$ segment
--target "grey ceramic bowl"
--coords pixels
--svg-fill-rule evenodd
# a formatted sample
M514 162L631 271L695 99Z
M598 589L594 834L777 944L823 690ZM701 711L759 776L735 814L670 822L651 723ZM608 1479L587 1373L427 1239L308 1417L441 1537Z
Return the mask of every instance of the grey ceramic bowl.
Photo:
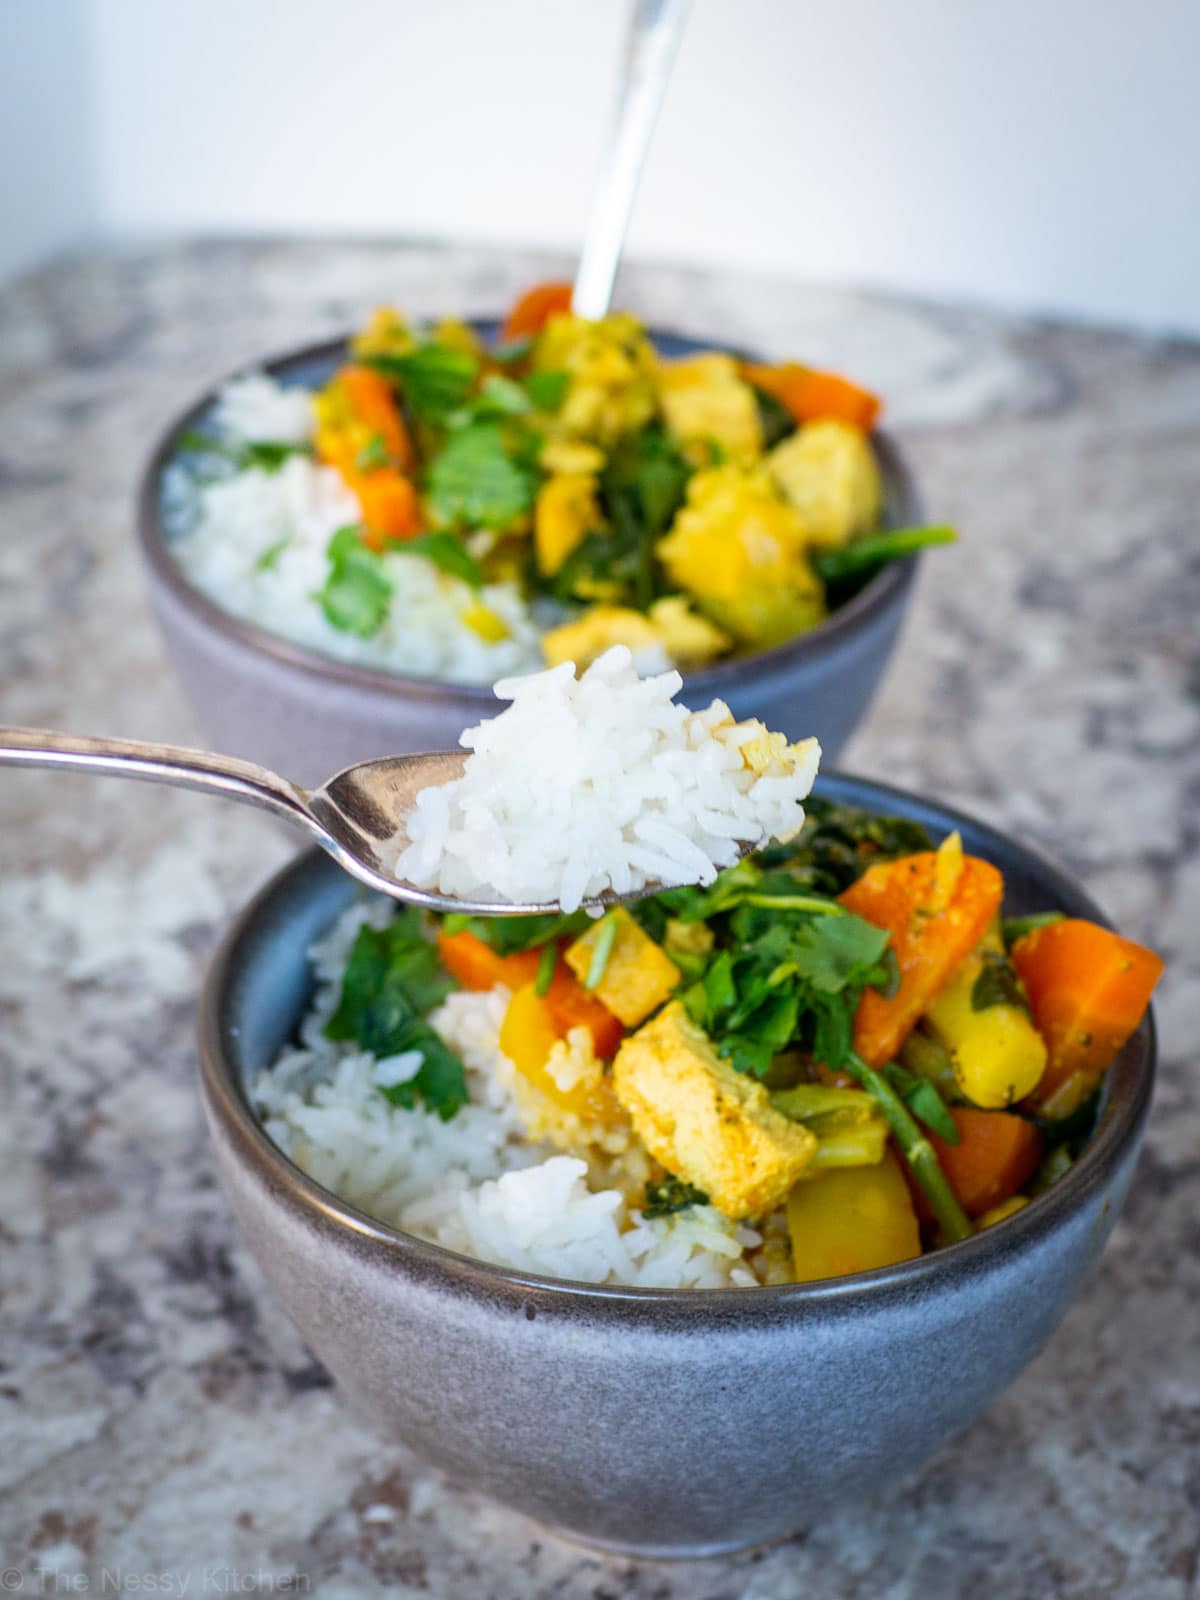
M1010 1219L962 1243L899 1266L818 1284L708 1292L596 1288L525 1275L468 1259L376 1223L308 1180L268 1140L249 1109L245 1086L292 1036L310 993L305 950L351 900L356 887L319 851L300 856L257 896L230 933L210 972L199 1023L203 1089L222 1182L260 1266L312 1349L360 1409L459 1480L575 1538L622 1551L678 1556L731 1549L794 1532L830 1502L859 1498L917 1466L1012 1381L1058 1324L1112 1228L1130 1180L1151 1096L1155 1050L1148 1018L1112 1067L1098 1127L1079 1161L1056 1187ZM990 827L862 779L832 778L819 789L835 799L920 819L937 837L958 826L968 849L992 859L1006 875L1010 913L1057 906L1070 914L1101 918L1089 898L1045 862Z
M199 723L214 748L268 765L309 786L352 762L395 753L454 748L462 731L497 709L490 687L411 678L335 660L231 615L190 584L172 557L164 533L164 476L180 433L201 426L215 402L213 390L167 428L145 471L139 499L139 539L153 604L175 667ZM757 716L796 739L815 734L833 760L865 713L895 645L920 558L913 556L887 566L815 630L778 647L686 675L683 694L690 704L703 705L716 695L726 700L737 717ZM885 519L890 527L919 521L916 493L899 453L885 434L873 437L886 488ZM287 383L318 385L347 357L346 340L335 340L257 365ZM667 356L685 355L706 347L692 340L656 331L655 344ZM474 324L488 338L496 332L494 322Z

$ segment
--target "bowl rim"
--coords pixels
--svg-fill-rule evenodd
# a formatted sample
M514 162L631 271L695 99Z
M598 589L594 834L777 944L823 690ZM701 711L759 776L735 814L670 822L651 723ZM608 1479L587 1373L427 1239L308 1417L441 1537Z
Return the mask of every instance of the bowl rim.
M376 1220L311 1179L274 1144L252 1110L222 1031L226 1002L237 981L239 954L263 915L295 876L326 866L318 845L299 852L260 888L230 926L211 961L201 994L197 1031L202 1086L210 1114L273 1193L327 1233L355 1242L400 1275L419 1276L448 1291L474 1293L524 1306L622 1318L647 1314L691 1327L770 1322L786 1312L852 1310L863 1303L936 1287L945 1289L976 1275L995 1258L1007 1260L1060 1226L1106 1184L1132 1144L1136 1148L1148 1115L1157 1065L1157 1039L1153 1007L1108 1070L1098 1121L1078 1160L1056 1184L1013 1215L967 1239L887 1267L815 1282L700 1289L588 1283L522 1271L468 1256ZM818 779L818 788L882 802L917 807L946 832L965 825L981 838L985 850L1016 851L1024 867L1045 882L1049 896L1075 908L1070 914L1112 925L1087 892L1049 858L967 813L882 782L830 770Z
M195 619L237 645L272 658L279 665L313 678L333 681L377 695L444 701L452 697L474 708L494 705L493 685L411 676L337 659L228 611L191 582L170 553L160 519L160 492L163 475L175 454L175 438L199 422L226 383L255 371L275 376L293 366L345 354L353 332L286 350L268 358L246 362L208 386L200 396L174 415L157 437L141 475L136 498L137 541L150 575ZM686 691L719 694L763 673L783 672L826 655L868 626L880 615L903 605L919 570L920 551L887 564L852 597L812 629L778 645L682 675ZM902 524L920 522L923 510L913 478L893 438L884 430L874 430L870 441L899 508ZM693 337L655 324L646 329L651 339L677 340L698 349L715 348ZM499 326L499 318L471 317L468 325L485 332Z

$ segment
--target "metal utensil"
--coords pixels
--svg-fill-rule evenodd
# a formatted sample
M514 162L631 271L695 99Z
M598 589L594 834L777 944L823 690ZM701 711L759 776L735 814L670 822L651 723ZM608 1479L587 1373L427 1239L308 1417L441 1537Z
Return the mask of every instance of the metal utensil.
M572 307L577 315L592 319L603 317L609 309L617 267L643 164L690 5L690 0L634 0L615 122L588 223L573 290Z
M372 889L431 911L504 916L554 913L558 904L463 900L418 887L396 876L391 867L408 843L406 821L420 789L453 781L463 773L465 750L402 755L363 762L342 770L313 791L243 759L173 746L21 728L0 728L0 765L60 769L146 781L211 792L273 812L306 830L345 870ZM630 895L603 894L584 902L589 908L611 906L657 892L665 885L652 884Z

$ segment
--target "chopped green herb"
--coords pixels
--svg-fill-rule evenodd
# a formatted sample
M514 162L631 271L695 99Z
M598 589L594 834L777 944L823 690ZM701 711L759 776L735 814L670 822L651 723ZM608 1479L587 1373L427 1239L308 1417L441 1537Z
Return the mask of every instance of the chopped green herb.
M479 373L479 359L468 352L429 342L403 355L378 354L362 357L364 364L370 366L398 385L409 408L418 420L434 427L444 426L447 417L466 403Z
M576 934L592 924L587 912L581 911L568 914L550 914L492 918L453 913L444 917L441 924L448 935L468 930L500 955L505 956L526 951L563 936Z
M437 519L447 526L462 528L506 528L530 509L533 498L533 474L520 466L508 455L501 426L490 422L477 422L451 434L429 472L429 503Z
M255 570L261 572L269 571L276 565L284 550L288 547L290 540L287 535L274 542L261 553L255 563Z
M419 913L409 907L381 930L366 925L359 930L343 979L338 1005L325 1027L326 1036L337 1041L351 1040L380 1059L416 1049L424 1058L416 1076L383 1092L395 1104L411 1108L419 1102L446 1121L469 1099L463 1066L424 1019L454 985L442 967L435 946L422 936Z
M673 1214L697 1205L708 1204L708 1196L694 1186L675 1176L667 1175L661 1179L647 1183L642 1208L642 1216L649 1220Z
M603 921L597 935L585 981L585 987L589 990L595 990L602 981L615 942L617 931L617 922L615 917L609 915Z
M557 412L570 385L570 374L563 371L536 371L527 375L523 381L525 391L534 408L545 413Z
M364 544L356 525L340 528L331 538L327 551L330 571L324 586L316 595L326 617L334 627L366 638L376 633L388 614L392 592L392 584L382 569L379 558Z
M541 950L535 981L535 992L540 996L547 994L550 988L557 965L558 951L556 943L550 941Z
M247 441L226 439L193 430L179 434L174 441L176 450L184 453L207 454L228 460L238 471L257 470L270 474L276 472L291 456L311 454L308 445L284 441Z

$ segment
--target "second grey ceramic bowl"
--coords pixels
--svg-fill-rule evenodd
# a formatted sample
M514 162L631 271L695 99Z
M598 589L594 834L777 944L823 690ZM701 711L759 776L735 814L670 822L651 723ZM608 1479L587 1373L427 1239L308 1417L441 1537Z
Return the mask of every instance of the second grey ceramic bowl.
M335 660L228 613L191 584L172 557L164 529L164 473L173 458L177 436L204 423L214 403L215 391L205 396L166 429L145 471L139 502L139 539L152 599L172 660L201 727L214 749L257 761L310 787L352 762L393 754L456 747L462 731L498 709L490 687L407 677ZM889 565L816 629L780 646L685 675L683 698L698 707L719 695L739 719L756 715L795 740L815 734L832 761L863 717L894 648L920 560L913 556ZM884 477L886 525L903 526L920 521L916 493L900 454L885 434L872 438ZM347 356L346 340L335 340L258 365L285 383L319 385ZM679 336L654 331L655 346L668 357L682 356L707 347ZM486 338L495 334L495 323L476 323Z
M1112 1066L1098 1126L1076 1166L1051 1190L1012 1218L962 1243L891 1268L816 1284L710 1291L597 1288L513 1272L460 1256L378 1224L310 1181L270 1143L250 1110L246 1087L292 1037L312 989L305 951L354 897L357 888L318 850L286 868L251 902L214 962L203 1001L200 1030L203 1090L220 1176L255 1257L306 1340L358 1408L460 1481L575 1538L619 1551L678 1556L718 1552L783 1536L807 1524L828 1503L859 1499L917 1466L1011 1382L1057 1326L1113 1226L1131 1176L1151 1096L1156 1047L1148 1018ZM990 828L883 786L839 777L818 786L829 797L920 820L938 837L958 826L968 849L994 861L1005 873L1009 913L1052 907L1100 920L1088 897L1040 858Z

